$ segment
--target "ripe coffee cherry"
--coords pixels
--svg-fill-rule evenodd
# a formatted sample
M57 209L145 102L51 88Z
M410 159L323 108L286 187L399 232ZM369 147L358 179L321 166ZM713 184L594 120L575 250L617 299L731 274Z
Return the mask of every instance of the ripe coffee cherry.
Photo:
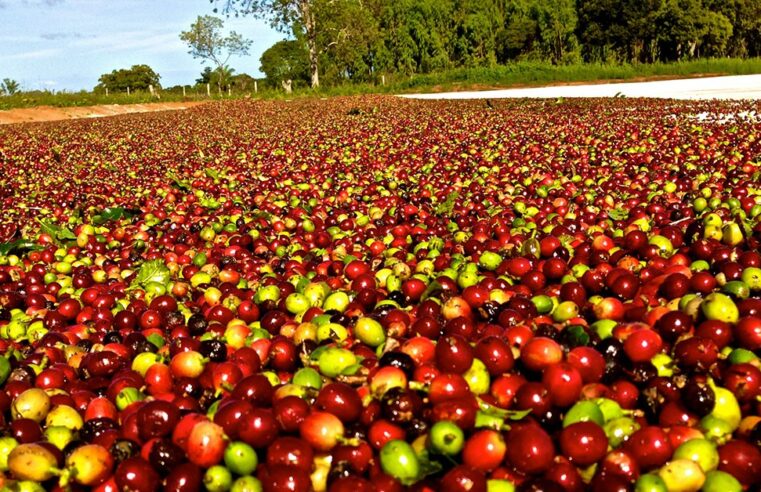
M761 462L761 450L757 447L745 441L737 440L732 440L718 448L719 456L719 464L718 469L731 474L743 484L752 488L761 483L761 476L758 472Z
M712 388L707 383L700 383L694 380L689 380L682 389L681 395L681 399L686 409L694 413L700 417L707 415L714 409L715 401L715 394Z
M483 362L489 372L493 376L500 375L512 369L514 364L514 359L512 351L507 343L501 337L488 337L479 341L476 345L474 355Z
M554 446L551 438L544 429L532 424L527 424L509 431L506 438L507 454L508 461L519 471L530 474L540 473L550 468L555 452Z
M463 338L457 335L449 335L438 340L436 347L436 358L437 366L443 371L458 374L462 374L471 367L474 357L473 350L468 342Z
M563 453L571 462L580 466L585 467L597 462L603 458L607 452L608 442L607 436L601 427L595 423L587 421L574 423L563 429L560 435L560 446Z
M548 390L550 399L553 405L560 407L568 407L577 401L581 393L583 382L580 372L574 367L567 363L561 363L546 368L541 379L544 385Z
M640 429L630 436L625 445L625 449L629 451L643 470L649 470L654 468L660 466L670 459L673 451L669 438L665 431L659 427L653 426L648 426Z

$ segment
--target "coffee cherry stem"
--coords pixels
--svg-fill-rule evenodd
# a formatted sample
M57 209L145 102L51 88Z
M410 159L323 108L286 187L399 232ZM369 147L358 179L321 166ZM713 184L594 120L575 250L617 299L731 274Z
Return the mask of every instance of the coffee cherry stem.
M362 444L362 440L356 437L350 437L340 436L337 438L337 442L342 445L356 447Z
M428 393L430 390L430 386L424 383L423 383L416 381L410 381L408 384L408 388L411 390L425 392L423 393Z
M68 487L70 483L71 477L72 479L74 474L73 470L67 469L61 470L53 469L54 473L59 476L59 487L64 488L64 489Z

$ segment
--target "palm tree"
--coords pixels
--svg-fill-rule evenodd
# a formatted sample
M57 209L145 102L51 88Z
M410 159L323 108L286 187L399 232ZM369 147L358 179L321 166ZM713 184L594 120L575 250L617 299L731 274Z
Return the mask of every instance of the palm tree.
M14 95L20 91L20 84L16 81L12 79L6 78L0 84L0 94Z
M220 95L224 89L222 88L226 89L230 86L232 79L235 70L228 65L223 65L214 70L212 76L212 80L217 84Z

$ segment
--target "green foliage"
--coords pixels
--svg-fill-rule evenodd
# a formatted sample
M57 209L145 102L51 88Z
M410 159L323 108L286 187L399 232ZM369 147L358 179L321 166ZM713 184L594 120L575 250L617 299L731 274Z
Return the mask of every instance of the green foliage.
M212 68L207 66L204 69L201 73L199 78L195 80L197 84L199 84L203 85L211 83L212 78L213 74L213 70Z
M44 249L45 247L33 241L26 239L20 239L10 242L0 243L0 255L6 255L18 253L22 253L26 251L39 251Z
M379 21L381 32L390 33L383 41L387 57L386 64L382 68L386 70L396 71L404 74L425 73L450 68L450 54L452 30L450 28L453 12L453 2L446 0L442 1L432 0L400 0L389 3L383 10Z
M0 95L6 95L11 96L17 94L20 90L20 84L16 81L12 79L8 78L4 78L0 84Z
M102 225L110 221L118 221L122 219L126 219L131 218L137 215L139 211L123 208L125 207L109 207L92 217L92 223L96 225Z
M437 204L435 211L437 215L442 216L446 216L452 213L457 200L459 197L459 193L455 191L450 193L446 196L445 200Z
M107 89L112 92L126 92L128 88L132 91L148 91L151 85L156 89L160 88L160 76L152 68L147 65L135 65L128 69L121 69L115 70L108 74L103 74L99 79L99 83L94 90L101 92Z
M311 86L315 88L319 87L319 57L322 49L317 43L318 35L327 31L318 24L316 12L319 8L318 2L329 6L341 0L210 0L215 6L214 12L218 11L216 5L221 3L223 12L237 15L250 15L256 18L269 20L270 24L282 32L289 32L306 44L309 55L310 74ZM337 6L332 11L340 15L344 11Z
M40 230L50 236L54 240L61 242L69 240L75 240L76 236L69 228L55 224L51 221L47 219L42 220L38 219L36 220L40 225Z
M236 55L241 56L248 55L252 42L242 37L239 33L232 31L225 36L223 33L224 23L222 19L212 16L198 16L196 20L191 26L189 31L183 31L180 35L180 39L188 45L190 54L195 58L204 60L212 63L217 67L212 71L202 73L202 79L207 75L209 80L201 83L214 83L221 90L229 85L233 70L227 64L231 57Z
M255 78L245 73L238 74L232 75L230 79L230 83L233 89L241 92L252 91L256 80Z
M579 21L578 31L584 57L589 60L619 60L635 62L672 61L698 58L702 56L757 56L761 51L761 3L756 0L579 0L577 5Z
M302 42L294 40L284 40L276 43L262 54L260 61L260 71L265 74L268 85L272 87L278 87L283 80L292 80L297 88L302 83L306 86L309 82L309 56L305 46Z
M142 264L133 283L133 287L140 286L144 287L149 283L153 282L163 284L169 283L171 273L162 260L152 260Z
M574 0L538 0L532 8L532 17L537 24L541 48L545 59L549 59L552 63L556 64L568 61L576 46L576 38L574 34L578 20Z
M321 87L318 92L295 84L293 94L287 95L280 88L269 88L260 79L258 93L254 94L252 86L245 88L236 85L237 75L233 77L232 98L253 97L266 99L341 96L374 93L389 93L393 94L442 90L478 89L485 86L496 87L533 86L570 82L621 81L644 77L671 77L676 78L710 74L741 75L761 73L761 58L702 58L695 60L647 64L611 63L575 63L556 65L547 62L528 59L500 65L449 69L431 73L406 75L388 72L386 76L386 85L381 86L377 80L364 83L345 83ZM107 97L103 92L68 92L30 91L0 98L0 110L25 107L45 106L64 107L89 106L108 104L141 104L155 101L148 92L112 93ZM211 98L207 97L205 85L186 87L186 97L182 92L182 86L162 90L161 102L225 100L230 98L226 92L219 94L212 92Z
M486 67L526 60L548 62L554 65L571 65L580 61L610 63L647 63L693 60L705 57L761 55L761 3L756 0L210 0L226 12L268 19L275 26L293 36L293 40L272 47L266 60L268 80L272 86L285 76L270 73L289 71L290 66L307 64L314 84L318 68L331 85L351 83L379 83L382 74L385 78L442 72L453 69ZM291 71L289 78L300 81Z
M532 85L542 85L565 82L620 81L643 77L686 77L704 74L733 74L737 75L761 73L761 58L747 59L712 59L705 58L697 60L665 63L640 64L618 63L578 63L555 65L542 61L522 61L491 67L461 68L426 74L420 74L409 77L394 77L389 90L395 92L418 92L434 87L444 90L452 90L466 88L474 84L506 87Z

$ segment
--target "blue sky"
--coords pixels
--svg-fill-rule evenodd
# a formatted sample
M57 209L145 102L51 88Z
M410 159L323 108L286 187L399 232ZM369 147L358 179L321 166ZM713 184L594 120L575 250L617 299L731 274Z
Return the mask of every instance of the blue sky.
M198 15L213 14L210 0L0 0L0 79L8 77L19 81L25 90L44 89L73 91L93 88L101 74L138 64L147 64L160 74L162 86L194 83L205 65L187 53L187 47L179 38L179 33L188 28ZM271 29L265 21L248 18L231 18L225 21L225 29L237 31L254 42L250 56L231 58L230 65L238 72L259 76L259 58L264 50L286 36Z

